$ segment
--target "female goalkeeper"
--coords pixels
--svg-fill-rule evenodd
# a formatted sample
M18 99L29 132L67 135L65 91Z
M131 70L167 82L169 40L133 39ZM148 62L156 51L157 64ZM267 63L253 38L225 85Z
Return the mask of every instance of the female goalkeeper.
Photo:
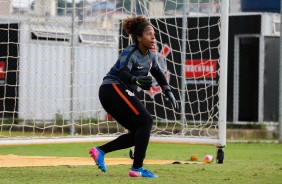
M149 21L144 16L138 16L136 17L128 18L123 21L123 27L127 34L132 36L134 44L129 46L123 50L117 61L104 78L99 90L99 97L103 107L115 120L129 131L129 132L118 137L118 138L103 145L91 148L89 152L99 168L104 172L106 172L106 167L104 161L104 155L110 152L135 146L135 150L133 164L131 169L129 172L129 176L134 177L145 177L154 178L158 176L143 168L143 163L149 141L153 120L150 114L134 93L138 86L144 90L150 89L152 82L152 76L147 76L149 71L162 88L162 90L173 106L175 110L178 110L178 105L165 78L156 61L156 54L149 51L155 46L155 32Z

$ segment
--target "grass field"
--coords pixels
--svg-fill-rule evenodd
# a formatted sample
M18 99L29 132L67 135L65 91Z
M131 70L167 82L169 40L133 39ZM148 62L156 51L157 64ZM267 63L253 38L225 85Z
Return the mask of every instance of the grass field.
M107 166L108 171L105 173L100 172L96 166L66 166L44 167L28 167L0 168L0 184L12 183L43 184L53 184L77 183L82 184L99 183L120 183L124 184L131 183L170 183L174 184L191 183L252 183L257 184L259 183L268 184L282 183L282 144L241 144L229 143L225 149L225 157L224 164L218 164L214 163L208 164L180 164L158 165L145 165L146 168L152 171L160 177L155 179L132 178L128 177L128 172L131 165L125 165ZM27 156L48 156L71 157L89 157L88 152L88 148L100 144L98 143L91 144L87 143L77 143L75 144L58 144L34 145L12 146L0 146L0 155L13 154ZM150 143L147 153L147 159L180 160L189 160L191 154L196 154L201 158L206 154L211 154L215 156L216 150L215 146L175 144L164 144ZM107 158L128 158L128 149L107 154Z

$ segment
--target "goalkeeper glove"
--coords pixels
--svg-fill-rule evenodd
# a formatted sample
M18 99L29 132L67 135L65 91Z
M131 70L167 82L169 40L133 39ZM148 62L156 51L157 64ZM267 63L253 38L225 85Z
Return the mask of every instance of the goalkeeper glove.
M150 76L134 76L131 78L131 82L134 84L135 84L144 90L149 90L152 84L152 77Z
M171 91L170 87L168 85L164 85L163 87L162 85L162 90L164 91L165 97L168 101L169 100L175 110L177 111L179 110L179 106L172 92Z

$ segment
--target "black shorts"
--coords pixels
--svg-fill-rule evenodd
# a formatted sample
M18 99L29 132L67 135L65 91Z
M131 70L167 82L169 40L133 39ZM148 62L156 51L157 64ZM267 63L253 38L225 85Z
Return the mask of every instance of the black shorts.
M129 90L122 85L116 84L104 84L100 86L99 93L100 102L107 113L108 113L120 124L127 129L131 131L136 131L137 127L141 125L141 127L144 122L148 123L148 120L151 124L153 121L151 115L144 106L141 102L138 97L137 97Z

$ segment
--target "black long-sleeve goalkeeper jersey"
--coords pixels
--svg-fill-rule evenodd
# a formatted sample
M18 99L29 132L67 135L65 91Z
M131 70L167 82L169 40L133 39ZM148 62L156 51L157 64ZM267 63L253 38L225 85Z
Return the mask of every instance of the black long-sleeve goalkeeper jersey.
M147 76L150 71L152 75L157 81L160 86L167 85L167 82L164 75L158 65L157 59L158 55L149 51L144 57L141 53L136 44L133 44L124 49L123 51L116 62L104 78L103 81L102 85L105 84L112 84L112 83L125 85L127 87L132 91L135 91L137 87L136 85L131 83L131 77L134 76Z

